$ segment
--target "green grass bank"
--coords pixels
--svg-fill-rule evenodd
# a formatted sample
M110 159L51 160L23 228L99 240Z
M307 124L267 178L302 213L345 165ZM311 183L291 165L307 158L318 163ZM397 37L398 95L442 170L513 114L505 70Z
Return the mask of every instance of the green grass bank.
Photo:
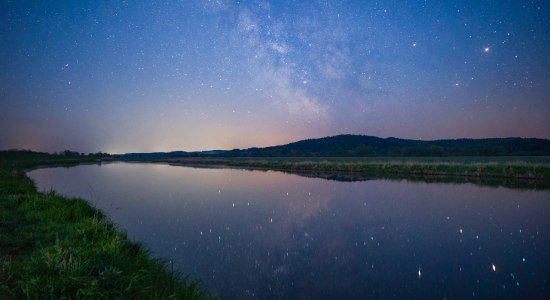
M308 173L315 177L326 177L338 173L341 177L360 180L370 178L405 179L434 182L471 182L483 185L504 186L508 187L546 189L550 188L550 157L389 157L341 158L318 158L300 157L278 158L175 158L162 160L177 165L202 166L224 166L271 170L278 170L308 176Z
M75 158L46 156L21 153L9 154L0 153L0 299L203 299L209 297L197 282L187 280L178 274L173 274L167 269L164 261L152 258L149 252L141 246L128 240L126 234L109 221L103 213L92 207L85 200L65 198L52 192L44 193L37 192L33 182L24 174L23 169L44 165L73 164L91 162L98 162L97 158L83 156Z

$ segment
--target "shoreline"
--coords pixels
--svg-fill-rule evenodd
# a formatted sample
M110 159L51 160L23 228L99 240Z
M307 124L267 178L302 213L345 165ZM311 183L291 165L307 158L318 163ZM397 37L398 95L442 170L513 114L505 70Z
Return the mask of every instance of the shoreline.
M419 158L383 158L361 159L339 158L215 158L179 158L159 160L121 160L126 162L147 163L166 163L170 165L204 168L235 168L248 170L273 171L278 171L310 177L314 177L338 180L337 178L341 178L345 181L357 181L373 179L389 179L434 182L464 183L471 182L479 185L500 186L513 188L542 189L550 189L550 165L548 157L538 158L531 162L519 160L515 158L491 160L482 162L488 158L461 158L455 158Z
M203 299L210 298L198 282L189 280L179 273L171 273L167 266L167 261L161 258L154 258L149 251L140 244L129 240L124 230L115 224L102 212L83 199L65 197L52 192L44 193L38 192L33 181L26 175L26 171L41 167L70 166L85 164L102 163L99 159L70 159L28 160L0 157L0 225L2 229L0 233L0 298L6 299L29 298L120 298L160 298Z

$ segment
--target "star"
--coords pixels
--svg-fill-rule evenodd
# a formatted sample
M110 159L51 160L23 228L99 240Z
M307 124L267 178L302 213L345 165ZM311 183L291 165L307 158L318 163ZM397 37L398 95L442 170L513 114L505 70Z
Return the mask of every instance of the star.
M490 51L490 47L485 47L483 50L484 53L488 53Z

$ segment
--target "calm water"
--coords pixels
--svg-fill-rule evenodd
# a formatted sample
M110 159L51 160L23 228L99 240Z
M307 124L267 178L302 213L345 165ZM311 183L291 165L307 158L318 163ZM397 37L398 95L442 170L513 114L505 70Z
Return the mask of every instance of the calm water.
M65 195L83 197L109 215L111 219L127 232L131 239L145 244L154 254L174 261L174 268L202 281L205 287L225 298L434 298L507 297L542 298L550 294L550 192L481 187L468 184L434 184L376 180L350 183L303 177L283 173L225 169L202 169L154 164L111 163L102 165L81 165L76 167L39 169L29 172L40 190L54 190Z

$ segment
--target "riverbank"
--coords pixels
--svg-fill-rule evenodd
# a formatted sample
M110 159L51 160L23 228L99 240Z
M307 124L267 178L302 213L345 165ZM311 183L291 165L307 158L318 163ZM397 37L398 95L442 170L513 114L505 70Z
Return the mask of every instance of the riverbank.
M180 275L169 272L164 261L152 258L149 252L140 245L129 241L125 233L118 228L100 211L92 207L85 200L63 197L52 192L46 193L37 192L33 182L24 174L23 169L46 165L65 165L100 162L97 158L87 157L40 157L22 154L0 156L0 299L9 299L107 298L204 299L207 295L196 282L188 281Z
M174 165L197 166L222 166L268 170L278 170L311 177L340 178L346 181L361 180L376 178L399 179L409 179L414 181L445 182L467 182L478 183L482 185L503 186L517 188L527 188L546 189L550 188L550 157L421 157L417 158L411 157L338 158L310 158L306 157L284 158L176 158L160 160Z

